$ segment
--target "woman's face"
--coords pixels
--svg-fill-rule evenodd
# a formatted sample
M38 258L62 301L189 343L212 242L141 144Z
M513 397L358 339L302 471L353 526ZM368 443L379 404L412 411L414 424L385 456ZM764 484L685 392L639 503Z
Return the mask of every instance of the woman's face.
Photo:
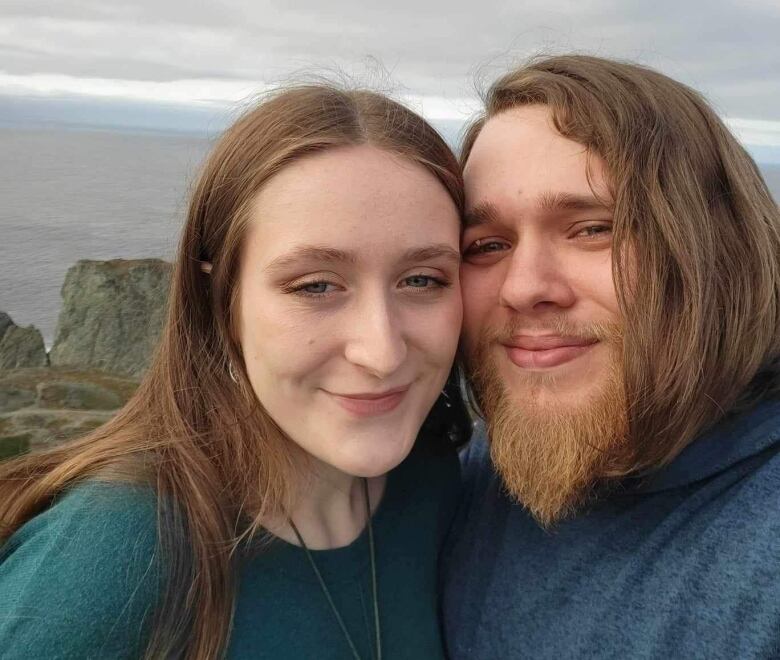
M296 161L272 178L256 197L243 251L239 288L239 333L249 379L260 402L285 433L311 456L349 475L379 476L405 459L427 414L442 389L456 350L462 315L459 282L459 215L445 188L431 173L412 161L368 145L337 148Z

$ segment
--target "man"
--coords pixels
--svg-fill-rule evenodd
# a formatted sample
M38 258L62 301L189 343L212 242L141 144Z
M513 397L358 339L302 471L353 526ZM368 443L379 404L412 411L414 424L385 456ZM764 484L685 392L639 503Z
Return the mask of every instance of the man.
M462 276L465 310L463 349L477 402L485 418L488 441L475 441L464 456L465 496L446 561L443 613L451 658L751 658L780 656L780 214L752 160L696 92L656 72L637 66L582 55L542 59L508 74L490 88L484 116L467 131L463 154L467 207Z

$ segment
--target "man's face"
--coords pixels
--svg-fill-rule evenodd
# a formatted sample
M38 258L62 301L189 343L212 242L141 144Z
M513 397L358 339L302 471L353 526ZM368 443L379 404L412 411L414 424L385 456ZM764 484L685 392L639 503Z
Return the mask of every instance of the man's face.
M477 138L464 169L467 207L461 276L464 305L464 347L477 394L487 416L494 461L511 491L546 522L559 518L582 501L602 470L604 451L625 437L625 410L622 381L620 315L612 274L612 204L602 161L556 131L546 106L528 106L507 111L489 120Z
M604 377L609 348L588 330L591 325L618 322L619 313L611 269L611 210L603 204L611 202L600 158L590 156L591 183L587 175L588 158L584 147L556 133L546 106L528 106L508 111L488 121L475 143L465 169L467 207L462 278L465 311L464 342L469 355L483 336L498 333L489 350L504 382L520 404L532 394L540 405L580 406Z

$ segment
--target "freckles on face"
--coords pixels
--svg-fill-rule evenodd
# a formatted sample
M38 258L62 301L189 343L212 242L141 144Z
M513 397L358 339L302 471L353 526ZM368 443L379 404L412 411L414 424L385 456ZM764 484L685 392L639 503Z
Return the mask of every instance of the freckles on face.
M269 181L258 195L243 250L239 294L239 335L249 378L259 402L293 441L318 460L351 474L381 474L398 464L409 451L424 419L446 380L456 349L462 315L459 284L459 220L457 210L445 188L423 167L369 145L339 148L298 160Z

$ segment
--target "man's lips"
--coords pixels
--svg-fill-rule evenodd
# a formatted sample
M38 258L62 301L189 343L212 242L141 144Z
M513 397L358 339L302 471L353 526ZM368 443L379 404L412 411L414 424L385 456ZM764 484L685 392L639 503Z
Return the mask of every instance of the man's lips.
M354 415L363 416L376 415L392 411L399 405L408 391L409 385L380 392L376 392L341 394L328 392L343 408Z
M582 355L598 342L594 339L586 339L556 335L543 335L539 336L525 335L518 335L503 343L505 349L510 360L519 367L526 369L542 369L555 367L568 362Z

